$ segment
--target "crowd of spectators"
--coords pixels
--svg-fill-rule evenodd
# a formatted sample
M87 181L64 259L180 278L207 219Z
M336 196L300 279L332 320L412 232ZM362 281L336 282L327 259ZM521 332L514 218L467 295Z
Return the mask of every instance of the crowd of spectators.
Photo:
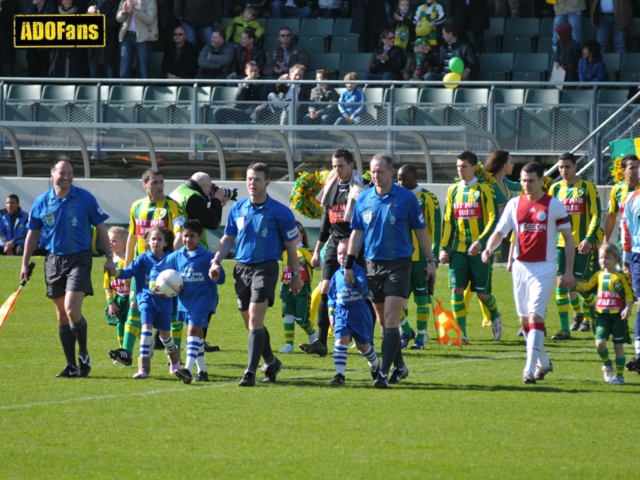
M255 90L249 83L244 87L238 83L251 70L253 77L281 81L270 90L264 88L251 94L253 99L272 96L268 108L273 113L293 95L286 81L300 77L290 71L293 66L304 66L303 79L309 64L309 53L301 46L290 28L283 26L279 32L277 45L268 51L263 50L265 31L258 19L262 15L277 18L336 18L349 16L353 19L351 32L359 35L360 53L371 52L369 71L360 73L359 81L409 81L440 80L449 72L448 60L460 56L465 66L461 80L473 80L480 66L479 54L485 51L484 32L489 28L490 8L486 0L449 0L447 10L435 0L426 0L415 8L409 0L400 0L396 3L383 0L357 0L350 2L349 12L341 0L270 0L261 9L247 4L247 0L31 0L0 0L0 76L15 75L15 53L12 40L12 17L18 13L47 14L99 13L106 15L107 45L102 49L29 49L26 54L29 77L104 78L132 78L135 67L138 78L151 78L150 58L153 51L164 53L160 69L163 78L230 79L229 85L238 86L239 90ZM626 53L626 34L633 20L632 0L554 0L542 14L554 15L552 49L555 65L565 71L565 80L591 82L610 79L601 55L610 49L618 53ZM318 103L335 100L337 94L334 88L320 82L315 89L297 89L295 94ZM332 123L344 117L327 108L311 108L302 116L307 123ZM519 17L523 12L519 0L494 0L495 16ZM596 39L582 39L582 19L588 15L595 30ZM318 81L334 79L336 73L321 69L315 72ZM223 15L231 17L223 29Z

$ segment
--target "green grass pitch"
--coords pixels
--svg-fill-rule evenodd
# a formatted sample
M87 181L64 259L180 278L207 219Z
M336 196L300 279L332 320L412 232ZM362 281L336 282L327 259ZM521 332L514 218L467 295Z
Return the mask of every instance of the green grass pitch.
M102 260L96 260L92 279L96 294L85 301L84 312L89 324L89 344L93 368L87 379L58 379L54 376L65 366L58 338L53 305L45 297L42 259L37 259L38 268L0 334L0 428L2 435L0 478L323 478L630 478L639 473L636 446L640 376L627 372L624 387L604 384L592 334L577 333L573 340L559 344L547 339L546 345L556 370L538 385L523 385L520 378L525 359L523 340L516 336L517 328L509 275L501 265L495 268L494 289L506 328L502 342L493 342L490 329L480 327L479 309L475 298L469 316L469 347L437 346L432 319L429 325L430 341L423 352L405 351L411 375L399 385L384 391L373 389L364 359L350 350L345 388L329 387L334 371L332 357L321 358L300 353L279 356L285 364L276 384L243 389L236 386L246 364L246 333L236 307L232 281L221 287L221 302L210 329L210 341L223 350L206 356L211 382L187 386L168 374L162 353L152 360L151 378L140 382L131 378L136 369L113 365L106 353L117 346L115 328L108 326L104 317L105 300L102 291ZM3 300L18 287L19 259L0 257L0 293ZM267 322L275 351L284 344L279 301L269 312ZM446 267L438 271L437 297L448 305ZM552 334L559 327L554 304L550 304L547 325ZM296 326L296 344L305 340L305 334ZM224 262L228 273L233 264Z

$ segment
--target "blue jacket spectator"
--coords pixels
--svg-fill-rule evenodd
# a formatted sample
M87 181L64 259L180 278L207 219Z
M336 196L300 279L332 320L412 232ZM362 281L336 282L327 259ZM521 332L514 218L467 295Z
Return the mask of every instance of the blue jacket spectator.
M0 210L0 254L11 255L22 255L27 231L28 212L22 211L19 205L19 200L18 196L14 194L10 194L7 198L6 203L6 209Z
M584 56L578 61L578 76L580 82L601 82L608 81L608 75L605 64L600 53L600 44L595 40L588 40L584 43L582 55Z
M366 98L364 94L355 83L347 83L346 85L347 89L341 94L338 107L341 115L341 117L336 120L335 125L354 124L361 124L361 115L365 107ZM359 78L357 74L352 72L348 74L344 77L344 80L349 81L358 80Z

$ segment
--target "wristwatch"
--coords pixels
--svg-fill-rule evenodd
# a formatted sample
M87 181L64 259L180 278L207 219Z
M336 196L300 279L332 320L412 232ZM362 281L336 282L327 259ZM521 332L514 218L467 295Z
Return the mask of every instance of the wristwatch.
M297 271L293 271L292 274L293 276L298 277L300 276L300 272L296 270Z
M432 258L428 260L428 263L434 262L437 266L439 263L439 261L435 256L433 257Z

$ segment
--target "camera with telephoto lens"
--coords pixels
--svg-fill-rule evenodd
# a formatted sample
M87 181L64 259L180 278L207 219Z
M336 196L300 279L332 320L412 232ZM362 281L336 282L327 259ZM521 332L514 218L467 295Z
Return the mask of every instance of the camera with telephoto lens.
M210 198L213 198L216 192L220 189L222 189L225 197L232 201L236 201L237 199L238 193L238 189L236 188L227 188L219 186L215 185L217 184L212 184L211 195L210 193Z

